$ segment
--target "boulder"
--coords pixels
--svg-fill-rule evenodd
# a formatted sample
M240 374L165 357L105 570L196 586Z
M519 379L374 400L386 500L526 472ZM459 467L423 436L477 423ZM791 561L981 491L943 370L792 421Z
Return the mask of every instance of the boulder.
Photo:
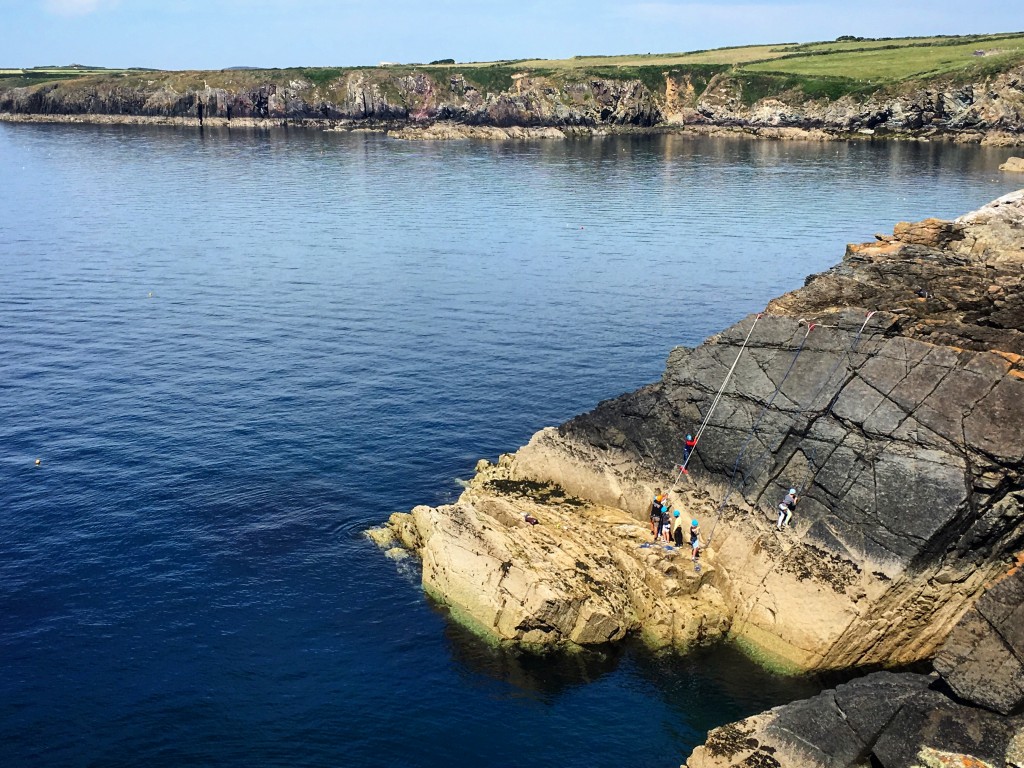
M953 222L930 218L916 223L900 222L895 225L893 235L896 240L904 243L920 245L936 248L942 247L953 241L962 237Z
M935 658L935 668L954 692L962 699L1005 715L1020 713L1024 708L1024 571L1017 571L992 587L968 612L952 631Z
M867 764L875 744L905 705L926 692L931 680L928 676L879 672L824 692L815 697L772 709L768 712L712 730L703 745L696 748L685 763L687 768L723 768L740 765L770 768L807 768L823 766L830 768L850 768Z
M999 170L1011 172L1015 172L1024 173L1024 158L1018 157L1010 157L1004 163L999 166Z

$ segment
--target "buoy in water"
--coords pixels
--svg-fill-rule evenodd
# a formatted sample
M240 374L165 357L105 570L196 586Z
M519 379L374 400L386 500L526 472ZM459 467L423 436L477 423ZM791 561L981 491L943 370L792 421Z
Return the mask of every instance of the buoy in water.
M41 459L37 458L35 461L35 465L37 466L41 465Z

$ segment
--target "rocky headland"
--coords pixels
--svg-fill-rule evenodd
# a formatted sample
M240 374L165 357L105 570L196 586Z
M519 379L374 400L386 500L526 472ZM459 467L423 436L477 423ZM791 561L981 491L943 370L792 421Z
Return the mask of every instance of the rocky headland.
M184 72L127 72L114 75L91 75L38 83L0 80L0 118L7 120L57 120L87 122L172 122L198 125L202 116L206 125L290 125L338 130L367 129L387 131L406 139L499 138L559 138L581 134L671 130L809 139L896 137L1016 145L1024 143L1024 68L1017 66L1001 72L875 85L837 79L808 83L788 76L740 74L723 65L654 66L557 72L509 66L469 67L385 67L364 69Z
M1019 576L1001 582L1024 543L1024 197L1022 190L957 219L904 223L869 243L849 246L841 263L699 346L672 350L661 380L534 436L529 444L491 464L481 460L474 478L455 504L396 514L372 536L385 547L421 557L424 588L459 620L498 642L532 648L599 646L636 633L654 647L684 648L725 638L775 668L797 670L889 667L933 659L942 677L880 674L734 726L711 739L690 765L944 765L942 754L925 761L898 734L914 732L934 751L993 760L1018 743L1024 652ZM667 489L683 519L699 518L704 549L696 569L688 549L653 543L647 510L655 488ZM777 530L777 504L791 485L801 496L789 528ZM786 718L813 720L823 737L848 739L841 749L794 732ZM683 437L705 424L686 476L678 472ZM959 721L961 707L976 713L964 721L975 742L946 736L945 726ZM854 734L841 735L830 718L842 720Z
M684 768L726 768L730 766L757 766L761 768L797 768L823 766L842 768L1020 768L1024 765L1024 573L1016 566L987 592L954 628L936 657L932 674L876 672L805 700L711 730L705 743L694 750Z

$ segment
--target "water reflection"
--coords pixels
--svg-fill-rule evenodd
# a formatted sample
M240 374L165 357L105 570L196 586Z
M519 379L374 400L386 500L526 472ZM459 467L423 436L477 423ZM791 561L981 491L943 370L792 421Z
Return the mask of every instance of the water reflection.
M0 124L0 248L6 301L0 301L0 357L7 367L0 416L5 475L0 572L18 619L0 628L0 765L110 764L116 752L151 765L506 765L522 760L561 767L677 764L705 729L814 690L808 682L772 678L727 648L659 657L633 645L595 655L538 659L490 649L424 606L412 566L398 568L349 533L381 522L392 511L446 500L478 461L523 444L535 431L658 378L672 346L696 344L839 260L843 246L904 219L960 215L1020 183L996 172L1006 150L950 146L784 143L660 136L541 142L401 142L378 136L247 129ZM44 450L42 469L19 469Z
M586 650L574 653L554 652L546 654L526 653L512 648L498 647L488 643L454 621L449 620L444 634L455 662L471 673L508 684L527 696L549 704L573 689L594 683L616 670L626 649L623 645L607 646L598 650Z

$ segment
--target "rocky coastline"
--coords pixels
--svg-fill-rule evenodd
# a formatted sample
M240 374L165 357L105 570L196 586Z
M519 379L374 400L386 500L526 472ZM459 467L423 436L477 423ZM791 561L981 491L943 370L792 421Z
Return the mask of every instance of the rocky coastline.
M995 765L1020 746L1024 692L1024 621L1017 596L1023 576L1006 577L1024 543L1024 189L954 220L902 223L869 243L849 246L841 263L694 349L673 349L661 380L539 434L517 452L478 465L475 477L455 504L395 514L370 536L395 555L408 550L421 558L424 588L459 620L492 640L533 650L598 646L639 634L653 647L682 650L725 638L773 668L792 671L889 667L934 659L939 675L879 675L713 732L688 765ZM653 542L647 512L655 488L669 489L674 508L701 521L703 551L696 569L688 549ZM777 530L776 506L790 485L801 495L790 529ZM678 471L683 436L707 422L685 476ZM972 740L935 734L947 726L998 735ZM856 724L842 748L826 740L841 738L829 717ZM947 762L960 752L986 763ZM813 745L811 720L826 741Z
M1010 146L1024 145L1024 68L1019 67L964 83L950 78L882 87L868 94L851 93L828 98L777 83L765 95L756 90L759 85L720 68L695 65L646 70L639 74L561 75L510 68L391 68L337 70L329 76L308 71L144 73L83 77L0 89L0 120L271 127L280 126L335 130L375 129L403 139L514 139L670 131L809 140L885 139L940 140Z
M954 628L935 658L935 673L925 674L880 672L861 677L810 699L796 702L711 730L705 743L694 750L683 768L726 768L732 766L756 766L767 768L828 766L838 768L1021 768L1024 764L1024 572L1019 570L1024 557L1019 557L1016 565L988 591Z

